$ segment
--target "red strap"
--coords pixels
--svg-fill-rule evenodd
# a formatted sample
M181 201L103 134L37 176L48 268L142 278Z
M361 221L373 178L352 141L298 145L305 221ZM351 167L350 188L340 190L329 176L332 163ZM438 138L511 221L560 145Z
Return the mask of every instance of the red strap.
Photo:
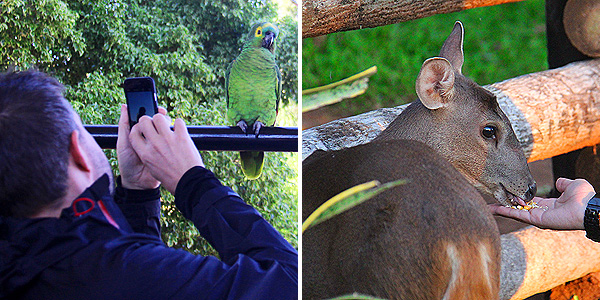
M100 199L98 202L98 203L101 210L104 215L110 224L117 228L118 229L120 229L119 225L116 222L109 213L104 204Z
M76 217L78 217L87 213L91 211L95 206L95 202L92 200L88 198L79 198L72 202L72 208ZM101 200L98 203L100 209L105 217L109 223L118 229L120 229L120 227L112 217L109 213L104 204ZM77 210L76 204L81 201L83 201L91 203L91 206L87 209L85 211L79 212Z
M73 211L75 216L78 217L85 214L89 212L93 209L95 205L94 201L88 198L80 198L73 201L72 206ZM76 204L81 201L85 201L91 203L91 205L89 208L82 212L78 212L77 209Z

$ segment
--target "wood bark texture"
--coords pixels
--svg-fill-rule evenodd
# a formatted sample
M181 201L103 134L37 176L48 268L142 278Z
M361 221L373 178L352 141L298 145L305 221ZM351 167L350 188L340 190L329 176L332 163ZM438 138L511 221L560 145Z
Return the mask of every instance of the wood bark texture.
M545 230L530 226L516 232L501 235L502 255L500 291L500 300L513 300L524 299L531 296L551 289L566 282L574 280L596 271L600 270L600 245L586 238L584 231L565 231Z
M497 94L501 106L509 118L524 148L528 161L540 160L600 143L600 59L573 63L561 68L526 75L490 85L490 89Z
M600 143L600 59L572 63L561 68L526 75L490 85L485 87L497 95L499 104L508 117L529 161L539 160ZM502 236L502 252L501 299L520 299L549 289L592 272L600 271L600 244L591 242L585 237L583 231L558 231L544 230L531 227L524 230ZM394 108L380 109L356 116L335 121L302 131L302 154L304 159L317 149L326 150L335 150L354 146L369 142L388 126L407 105Z
M389 0L308 0L302 2L302 32L303 38L319 36L336 32L381 26L425 17L437 14L449 13L472 8L495 5L523 0L433 0L429 1L409 0L405 1Z

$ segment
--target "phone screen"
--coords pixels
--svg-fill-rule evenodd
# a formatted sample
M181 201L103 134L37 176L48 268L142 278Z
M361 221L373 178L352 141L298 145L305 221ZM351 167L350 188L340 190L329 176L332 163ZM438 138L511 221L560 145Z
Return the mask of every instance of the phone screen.
M147 115L152 116L159 112L158 111L155 86L154 81L151 77L139 77L135 78L129 78L124 81L124 89L128 107L129 121L131 128L135 125L143 115Z
M128 112L130 120L130 125L132 126L137 123L142 116L145 115L153 116L156 112L154 106L155 96L154 92L148 91L142 91L140 92L127 92L126 94L128 102Z

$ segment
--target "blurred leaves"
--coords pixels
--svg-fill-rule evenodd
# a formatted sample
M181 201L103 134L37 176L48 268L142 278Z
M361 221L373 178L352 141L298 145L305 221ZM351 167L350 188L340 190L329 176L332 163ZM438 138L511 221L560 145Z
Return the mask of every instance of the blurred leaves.
M76 29L76 23L79 17L77 12L69 8L68 4L60 0L48 0L33 4L31 1L16 0L0 1L0 17L3 21L0 25L0 67L8 67L9 63L15 66L22 66L27 67L31 65L50 66L55 67L67 61L75 54L83 53L86 46L81 32Z
M126 77L151 76L156 80L159 105L166 107L171 117L184 119L188 124L205 125L228 125L225 116L224 76L227 65L239 54L243 39L252 24L262 20L272 21L280 27L281 33L276 52L283 75L286 106L282 110L291 112L283 113L277 123L283 126L297 126L297 21L294 16L277 17L274 3L262 0L195 1L189 0L46 0L36 1L9 0L0 2L0 17L4 20L0 26L0 71L8 69L21 70L36 67L57 77L66 87L65 95L86 124L117 124L121 103L126 103L121 85ZM240 169L237 152L202 152L202 156L205 163L225 185L230 186L280 231L297 248L297 153L266 153L264 175L258 180L250 182L244 179ZM163 240L172 247L184 248L195 253L210 254L214 251L199 237L196 229L174 209L173 196L163 191ZM106 151L112 165L116 166L114 151Z
M373 75L377 72L377 67L373 65L373 67L345 79L324 86L308 89L302 91L303 98L302 105L302 112L314 110L321 107L339 102L345 99L355 97L364 93L368 87L369 77Z
M374 197L385 190L407 183L407 180L398 180L382 184L378 181L374 180L350 188L340 193L328 200L315 210L304 222L302 228L303 233L307 229L329 219L350 209Z

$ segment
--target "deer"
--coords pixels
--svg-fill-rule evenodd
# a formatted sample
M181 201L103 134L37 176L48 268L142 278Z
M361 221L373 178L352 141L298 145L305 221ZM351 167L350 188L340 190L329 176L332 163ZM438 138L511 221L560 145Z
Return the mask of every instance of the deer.
M370 143L335 151L316 151L303 161L303 202L302 212L304 220L325 201L348 188L373 180L383 183L404 179L406 183L387 190L359 205L305 231L302 238L303 268L302 294L304 299L322 299L355 293L391 299L498 299L500 270L500 240L498 228L483 197L492 197L503 205L523 205L535 196L537 188L520 145L508 119L499 106L495 96L462 74L464 27L459 20L442 46L439 56L427 59L422 66L415 84L418 99L413 102Z

